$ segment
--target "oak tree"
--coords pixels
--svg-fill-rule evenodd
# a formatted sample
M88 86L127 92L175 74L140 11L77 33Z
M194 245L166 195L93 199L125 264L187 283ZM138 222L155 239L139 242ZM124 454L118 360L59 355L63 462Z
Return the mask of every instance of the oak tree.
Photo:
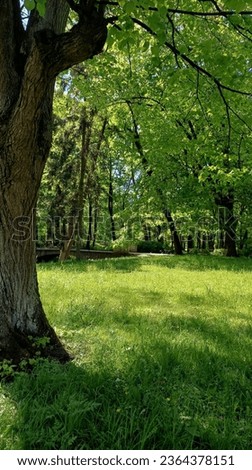
M80 1L78 6L64 0L50 0L46 2L36 2L40 9L27 10L26 18L22 16L25 12L24 6L17 0L2 0L1 5L0 44L0 61L1 65L0 82L0 172L1 176L0 213L0 358L10 358L17 361L22 357L33 354L34 337L46 337L50 339L47 354L65 361L68 356L46 318L39 296L35 263L34 224L36 202L41 179L51 143L52 115L52 104L55 78L62 71L101 52L106 38L107 32L103 6L97 7L94 1ZM76 18L72 27L66 29L69 16L69 6L74 6ZM35 2L26 1L25 6L30 7L35 6Z

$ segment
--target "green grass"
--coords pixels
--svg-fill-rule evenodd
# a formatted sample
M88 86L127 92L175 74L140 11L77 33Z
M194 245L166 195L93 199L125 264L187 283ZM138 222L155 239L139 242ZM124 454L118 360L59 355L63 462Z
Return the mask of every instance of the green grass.
M19 373L11 384L2 384L0 390L0 449L252 449L252 260L219 258L211 256L196 256L170 257L155 256L57 264L39 265L39 280L42 299L50 321L66 346L76 358L65 366L42 360L31 374Z

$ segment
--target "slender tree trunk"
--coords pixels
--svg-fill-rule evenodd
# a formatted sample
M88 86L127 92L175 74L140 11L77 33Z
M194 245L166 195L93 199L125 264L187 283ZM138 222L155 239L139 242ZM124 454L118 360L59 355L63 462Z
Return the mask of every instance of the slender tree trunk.
M220 249L224 249L225 247L225 237L224 230L220 228L219 230L218 241L218 248Z
M145 223L143 223L144 240L145 241L151 241L151 235L148 225Z
M172 215L168 209L167 208L164 212L164 214L168 223L171 234L172 239L174 246L174 250L176 255L182 255L183 253L182 245L181 244Z
M194 240L192 235L190 233L187 238L187 251L190 252L190 250L194 248Z
M59 261L63 262L69 258L72 246L73 246L78 218L75 214L68 218L68 220L67 235L66 240L63 241L63 244L61 248L59 259Z
M88 232L86 244L86 249L89 250L91 249L92 233L93 217L93 213L92 202L93 201L89 200L89 209L88 226Z
M208 248L210 252L214 251L215 235L214 233L209 233L208 236Z
M225 246L227 250L227 254L226 255L230 257L237 257L238 255L236 245L236 220L233 213L233 206L232 208L229 212L228 219L226 222L225 233Z
M110 167L110 178L109 182L108 201L108 207L110 219L111 229L111 237L112 241L115 241L116 239L115 220L114 219L114 200L113 185L112 174L112 170Z
M224 239L223 241L224 247L227 251L225 256L232 257L238 257L236 245L236 220L234 214L234 202L232 194L228 194L227 196L216 197L216 203L218 207L220 231L224 233Z
M98 209L97 204L94 209L94 225L93 234L92 249L96 248L95 247L97 235L98 225L98 211L99 213Z
M202 245L201 246L202 250L205 250L206 248L206 242L207 240L206 235L204 232L202 235Z
M246 243L248 239L248 229L245 229L245 231L241 230L244 228L242 227L241 226L240 235L240 240L239 247L241 251L246 245Z
M201 238L202 236L200 231L198 231L197 234L197 249L200 250L201 248Z
M80 170L78 190L78 197L77 195L78 203L78 234L76 248L76 259L81 259L81 252L80 252L83 241L84 232L83 228L84 204L85 194L88 188L85 190L84 183L85 178L87 170L87 161L89 150L93 119L94 115L94 112L91 113L89 121L84 107L83 109L83 115L81 121L81 125L82 141L80 159Z

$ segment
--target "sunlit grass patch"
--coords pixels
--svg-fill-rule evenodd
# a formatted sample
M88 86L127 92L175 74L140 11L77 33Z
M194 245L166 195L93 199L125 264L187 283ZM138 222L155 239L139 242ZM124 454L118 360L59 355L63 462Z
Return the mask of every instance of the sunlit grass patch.
M252 347L251 322L252 288L251 260L235 260L202 256L178 257L146 257L40 265L39 276L41 295L48 317L62 340L75 357L73 363L63 366L45 361L38 365L30 376L23 374L17 376L13 384L4 386L5 399L0 403L6 417L10 416L7 436L0 431L0 447L15 448L18 444L21 448L90 449L250 449L252 442L252 374L251 370Z

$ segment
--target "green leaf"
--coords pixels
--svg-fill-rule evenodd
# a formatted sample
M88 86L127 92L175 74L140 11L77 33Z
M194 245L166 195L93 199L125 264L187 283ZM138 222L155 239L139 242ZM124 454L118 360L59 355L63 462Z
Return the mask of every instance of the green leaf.
M167 12L167 7L165 6L161 6L159 10L159 13L161 17L166 18Z
M152 55L156 57L159 57L160 51L160 49L158 45L156 44L154 44L151 48Z
M236 11L240 11L245 10L248 6L248 2L245 0L238 0L240 1L234 0L228 0L227 2L226 0L226 5L229 10L232 9Z
M233 14L235 15L230 16L230 22L234 25L239 25L240 22L241 24L241 16L237 14Z
M48 0L24 0L24 5L27 10L32 10L36 8L39 13L40 16L44 16L45 15L46 7L46 1Z
M24 5L27 10L33 10L36 6L35 1L33 0L24 0Z
M159 32L158 30L157 36L159 40L159 42L163 44L165 43L167 39L167 35L165 31L160 30Z
M134 11L135 13L136 7L135 2L131 1L125 4L123 8L125 12L129 15L133 13Z
M157 33L161 30L163 29L163 19L156 13L158 12L154 12L153 14L149 16L148 21L149 25L151 28L151 29Z
M42 18L45 14L46 8L46 0L41 0L37 2L37 9L41 17L42 15Z

